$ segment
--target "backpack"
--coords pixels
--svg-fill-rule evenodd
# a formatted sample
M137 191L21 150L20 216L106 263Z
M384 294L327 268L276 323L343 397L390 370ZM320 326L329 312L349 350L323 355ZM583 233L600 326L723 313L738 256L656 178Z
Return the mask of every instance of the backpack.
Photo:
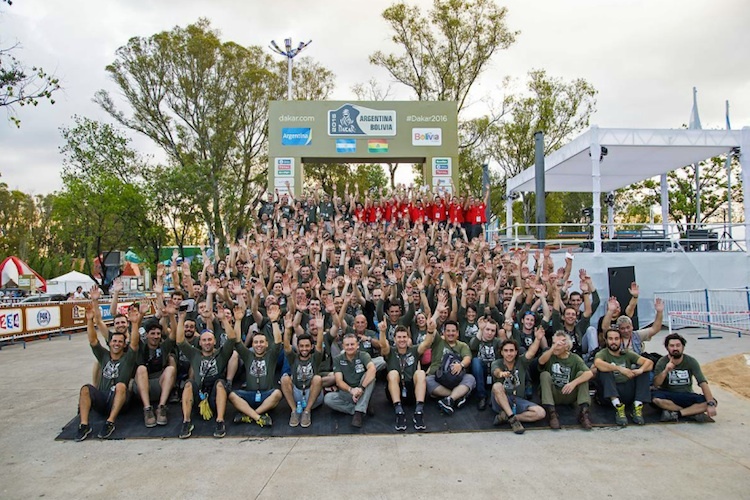
M441 385L449 389L453 389L459 385L465 373L465 368L462 367L461 371L455 376L451 371L451 366L455 363L461 363L461 357L452 351L450 351L444 354L440 364L435 374L435 380Z

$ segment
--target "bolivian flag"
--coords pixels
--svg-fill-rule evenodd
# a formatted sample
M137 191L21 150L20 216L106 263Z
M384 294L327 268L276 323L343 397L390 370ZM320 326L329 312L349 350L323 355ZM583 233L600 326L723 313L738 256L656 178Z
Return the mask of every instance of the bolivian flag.
M383 139L372 139L368 141L368 153L387 153L389 148L387 140Z

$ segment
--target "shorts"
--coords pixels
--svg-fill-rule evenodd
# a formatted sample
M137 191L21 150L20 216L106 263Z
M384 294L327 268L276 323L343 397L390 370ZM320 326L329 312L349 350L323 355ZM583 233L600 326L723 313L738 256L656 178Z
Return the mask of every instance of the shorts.
M101 415L108 417L111 411L115 393L113 389L105 393L92 385L88 384L83 387L88 387L91 404L91 408Z
M705 397L701 394L690 392L680 392L660 390L656 390L651 393L652 399L664 399L672 401L676 405L682 408L686 408L695 404L706 403Z
M236 390L232 392L248 403L248 405L254 409L258 408L264 401L274 393L278 389L274 389L270 390L264 391L240 390ZM256 398L259 391L260 397L258 401Z
M521 414L525 412L529 409L534 406L540 406L536 404L520 397L515 397L515 406L516 404L515 413L516 415ZM491 399L491 405L494 412L498 413L502 410L499 405L493 396ZM512 410L513 408L513 398L509 396L508 399Z
M293 385L293 396L295 403L304 399L308 399L310 394L310 389L308 388L304 391L300 389ZM324 399L324 395L322 389L316 399L311 406L309 403L306 407L311 410L323 404Z
M161 376L161 372L157 378L148 378L148 398L152 401L156 399L158 400L161 395L161 384L159 383ZM133 391L136 395L136 396L140 397L140 394L137 382L133 381Z
M217 384L225 384L225 381L222 379L217 379L211 386L210 384L211 389L208 395L208 399L210 407L215 414L216 410L216 400ZM193 394L193 408L197 408L201 400L200 397L198 384L194 380L190 380L191 385ZM208 391L206 384L204 384L204 390Z
M473 375L465 373L462 379L458 385L463 385L468 387L470 392L476 388L476 381ZM442 387L435 379L435 375L429 375L426 377L427 389L427 393L432 395L438 387Z

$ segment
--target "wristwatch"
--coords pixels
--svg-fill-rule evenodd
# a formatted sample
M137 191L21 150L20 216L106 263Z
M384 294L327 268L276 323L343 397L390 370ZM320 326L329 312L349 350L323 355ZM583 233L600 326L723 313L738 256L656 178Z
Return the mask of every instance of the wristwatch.
M717 402L714 398L714 400L707 402L707 405L711 407L715 407L717 406Z

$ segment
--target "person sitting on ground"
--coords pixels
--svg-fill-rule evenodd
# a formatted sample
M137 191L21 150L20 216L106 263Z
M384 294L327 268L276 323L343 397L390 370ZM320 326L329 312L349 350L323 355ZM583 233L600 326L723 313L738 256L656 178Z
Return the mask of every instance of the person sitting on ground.
M282 342L281 328L279 321L281 311L279 305L275 303L268 307L267 314L272 327L273 341L271 345L264 334L258 333L252 337L252 350L247 348L237 334L235 348L245 367L246 373L246 390L234 390L229 393L228 398L238 412L235 417L235 423L244 422L255 422L262 427L272 425L272 420L268 413L276 407L282 398L282 392L277 387L274 379L276 367ZM246 312L243 308L236 306L234 310L235 324L239 325Z
M471 365L471 352L468 345L458 340L459 331L458 324L455 320L446 320L443 324L444 329L442 337L438 336L431 343L431 356L432 362L429 368L427 379L427 390L432 397L439 398L438 405L442 412L448 415L452 415L456 409L463 406L472 390L476 387L476 381L473 375L465 372ZM455 360L450 367L450 372L458 383L452 387L446 387L437 380L436 375L446 356L453 356ZM439 315L441 310L445 310L447 306L443 300L436 308L436 314Z
M403 404L414 401L416 405L413 416L413 422L415 430L425 430L423 409L426 393L426 374L418 365L419 360L432 342L436 329L435 321L431 319L427 324L427 333L424 340L418 345L409 347L410 339L410 333L406 327L398 326L395 332L395 346L392 350L387 340L387 326L384 321L379 324L380 334L381 353L387 361L388 368L386 394L389 401L393 404L396 415L395 420L395 430L400 431L406 431L406 417L403 408Z
M336 411L353 415L351 425L358 428L363 426L363 416L367 411L373 389L374 389L376 372L375 366L370 357L367 353L359 350L358 340L356 334L348 333L343 336L343 351L333 359L333 368L338 391L327 393L324 397L325 405Z
M115 421L127 402L129 382L132 378L135 367L140 337L138 331L142 314L134 308L128 313L131 325L130 349L125 350L126 340L125 334L121 332L111 333L109 341L109 349L102 347L98 340L95 328L95 318L99 311L98 303L90 302L86 307L87 331L90 346L101 367L98 386L87 384L81 388L79 398L80 423L75 441L84 441L92 431L89 421L91 409L107 418L97 437L107 440L115 430Z
M588 430L592 428L589 409L590 404L589 381L593 378L593 374L583 361L581 357L571 352L573 344L571 336L562 331L557 331L553 336L552 346L540 356L538 360L540 368L545 367L545 371L540 374L540 382L542 397L542 403L548 415L550 428L558 431L561 427L555 405L577 403L578 407L578 420L584 430Z
M216 428L214 432L214 437L219 438L226 436L226 426L224 420L227 398L227 389L222 378L226 372L227 365L234 351L235 337L235 328L225 328L228 340L220 349L216 348L216 338L213 331L207 329L201 332L199 339L200 348L194 348L185 338L184 327L187 312L179 311L176 333L176 339L179 350L190 360L192 378L185 383L182 394L182 403L183 423L178 437L183 440L190 437L194 428L192 421L192 413L194 402L198 399L201 416L207 421L216 413ZM219 314L223 315L223 308Z
M492 376L491 365L497 359L500 345L503 339L499 338L500 334L500 329L498 324L493 319L482 317L479 322L479 330L469 342L469 346L473 355L471 363L471 371L476 381L476 394L478 398L478 411L484 411L487 406L487 387L492 385Z
M638 425L645 425L642 412L644 403L651 403L649 372L653 369L653 362L631 350L622 349L622 342L619 330L611 329L607 331L606 340L607 348L601 350L596 354L594 363L597 369L596 379L597 393L610 400L616 411L615 423L623 427L627 425L626 404L633 404L631 416L634 423Z
M651 395L653 404L662 410L661 421L677 421L682 417L692 417L699 422L712 422L716 414L717 401L713 396L707 380L703 373L697 360L683 353L687 341L676 332L667 336L663 342L668 354L656 362L654 384L657 389ZM692 382L693 376L702 391L702 395L692 392Z
M283 340L284 351L291 369L291 375L283 375L281 379L281 390L289 406L292 410L289 423L292 428L300 425L304 428L311 426L311 411L323 403L322 379L319 373L319 366L323 356L323 343L324 339L323 326L324 321L322 313L313 318L316 325L316 334L315 345L313 351L313 337L307 333L302 333L297 336L297 346L296 353L292 348L291 339L294 328L293 314L289 311L286 316L285 323L286 327Z
M545 330L540 325L535 332L535 340L522 356L517 342L513 339L505 339L500 346L501 358L492 363L491 370L494 382L492 386L492 408L497 414L492 424L498 426L508 421L516 434L521 434L525 431L522 422L535 422L544 419L547 414L542 407L524 398L525 392L526 376L529 364L534 358L545 336Z
M169 337L162 341L162 326L153 319L146 327L146 340L139 350L138 361L135 377L136 390L143 404L145 426L149 428L159 425L168 425L167 404L176 379L176 361L172 354L175 346L174 333L170 333ZM155 413L151 403L153 399L159 402ZM170 304L169 306L173 313L174 308Z
M623 350L631 350L640 356L643 352L644 343L649 340L661 330L663 319L664 303L662 299L656 298L654 302L654 307L656 314L653 324L649 327L633 331L633 321L629 317L622 315L617 318L615 326L619 331L621 338ZM618 309L617 299L613 297L609 299L607 306L607 311L602 322L602 327L607 331L611 329L614 312Z

